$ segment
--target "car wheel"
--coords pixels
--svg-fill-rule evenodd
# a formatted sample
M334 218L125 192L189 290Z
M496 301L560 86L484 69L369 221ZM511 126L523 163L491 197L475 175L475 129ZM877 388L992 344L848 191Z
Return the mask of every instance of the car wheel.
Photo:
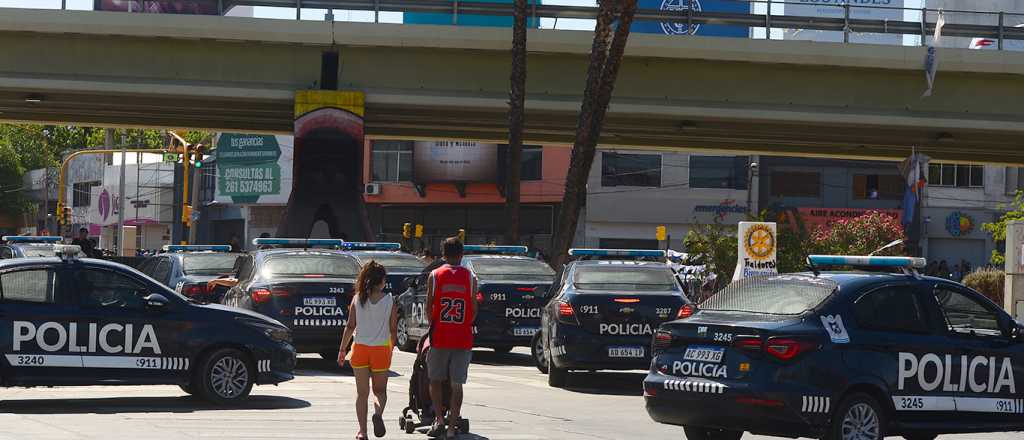
M511 346L495 346L497 347L492 347L495 353L502 354L506 354L510 353L513 349L515 347Z
M531 355L535 365L540 372L547 375L548 367L546 356L546 350L545 350L542 336L542 332L538 332L533 337L531 343Z
M566 386L568 381L568 376L569 374L567 369L559 368L554 365L551 356L546 356L548 367L547 366L548 382L549 386L558 388L562 388ZM549 344L547 347L550 348Z
M833 421L824 440L882 440L886 437L884 431L886 424L885 416L876 400L869 395L861 393L856 393L844 399L833 417Z
M245 399L252 389L255 376L253 368L246 355L236 349L225 348L215 351L205 358L199 370L200 378L200 392L205 399L217 404L235 404Z
M719 429L685 426L684 431L687 440L737 440L741 439L744 433L743 431L736 431Z
M396 337L398 346L397 348L404 352L414 352L416 347L415 341L413 341L408 332L408 323L406 318L404 315L400 315L397 322Z

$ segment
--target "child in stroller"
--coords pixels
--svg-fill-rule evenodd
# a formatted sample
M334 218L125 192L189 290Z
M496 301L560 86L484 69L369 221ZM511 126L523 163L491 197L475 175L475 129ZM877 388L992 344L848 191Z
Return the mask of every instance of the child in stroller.
M429 336L424 336L417 345L417 353L413 368L413 372L410 379L409 398L409 405L403 410L399 420L399 427L410 434L420 427L429 427L435 419L434 409L430 395L430 381L427 368L427 354L430 349ZM460 418L458 422L457 431L461 433L469 433L470 423L468 419ZM443 388L444 390L443 401L446 408L450 407L450 384L446 381Z

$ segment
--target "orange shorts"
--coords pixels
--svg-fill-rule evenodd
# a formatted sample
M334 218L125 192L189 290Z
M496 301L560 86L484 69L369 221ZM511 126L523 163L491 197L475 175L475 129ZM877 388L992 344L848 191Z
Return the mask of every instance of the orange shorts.
M390 344L383 346L371 346L360 344L353 344L350 360L350 364L352 368L369 368L372 373L388 372L390 368L392 359L392 347Z

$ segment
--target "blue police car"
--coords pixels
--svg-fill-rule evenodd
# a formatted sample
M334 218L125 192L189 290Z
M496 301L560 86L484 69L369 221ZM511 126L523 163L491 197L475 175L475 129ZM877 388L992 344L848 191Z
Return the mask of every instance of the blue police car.
M386 282L384 292L394 295L400 294L408 288L406 280L421 274L426 265L423 261L413 255L400 251L401 247L400 243L368 242L344 242L343 249L348 250L362 265L372 260L384 266L387 272Z
M355 293L354 286L360 267L358 260L347 252L339 250L343 245L343 240L323 239L257 238L252 241L257 247L280 246L275 248L256 250L240 256L238 265L237 284L224 294L222 304L254 311L270 317L287 325L292 331L295 348L301 353L318 353L326 360L336 360L343 330L346 323L348 307Z
M925 265L924 259L900 257L811 256L808 261L816 268L833 265L879 268L899 273L858 271L787 274L738 280L703 303L688 317L662 325L653 338L654 357L643 385L647 411L658 422L683 426L689 440L736 440L745 432L791 437L805 436L830 440L882 440L885 436L900 435L910 440L931 440L939 434L1024 430L1024 327L990 300L960 284L943 279L920 276L915 270Z
M233 275L239 254L230 252L232 247L226 245L168 245L163 247L164 253L147 258L139 266L139 270L152 278L173 289L184 296L202 301L216 303L220 302L220 294L208 288L208 282L222 276Z
M56 236L2 236L0 246L0 259L22 258L29 257L51 257L55 256L55 246L59 245L62 241L62 237Z
M0 385L26 387L39 386L176 384L190 394L195 394L216 403L229 404L246 399L254 384L275 384L292 379L295 357L290 333L284 325L259 314L201 303L182 296L132 268L103 260L75 258L78 246L61 246L56 250L60 257L0 260Z
M648 368L651 358L650 343L654 330L664 322L676 319L692 309L672 270L665 262L665 252L656 250L571 249L568 254L577 260L568 263L546 297L548 301L541 314L541 330L531 345L535 363L542 372L546 372L550 386L561 387L566 386L569 370L627 370Z

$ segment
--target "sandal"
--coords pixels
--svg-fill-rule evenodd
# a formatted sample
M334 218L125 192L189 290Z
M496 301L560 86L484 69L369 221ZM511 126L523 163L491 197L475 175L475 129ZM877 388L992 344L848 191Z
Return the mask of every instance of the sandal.
M365 434L359 433L355 436L355 440L368 440Z
M374 431L374 435L379 438L384 437L386 433L386 429L385 424L381 415L379 414L375 414L372 416L372 420Z
M439 438L446 439L446 430L444 424L436 425L436 424L431 426L427 433L428 438Z

